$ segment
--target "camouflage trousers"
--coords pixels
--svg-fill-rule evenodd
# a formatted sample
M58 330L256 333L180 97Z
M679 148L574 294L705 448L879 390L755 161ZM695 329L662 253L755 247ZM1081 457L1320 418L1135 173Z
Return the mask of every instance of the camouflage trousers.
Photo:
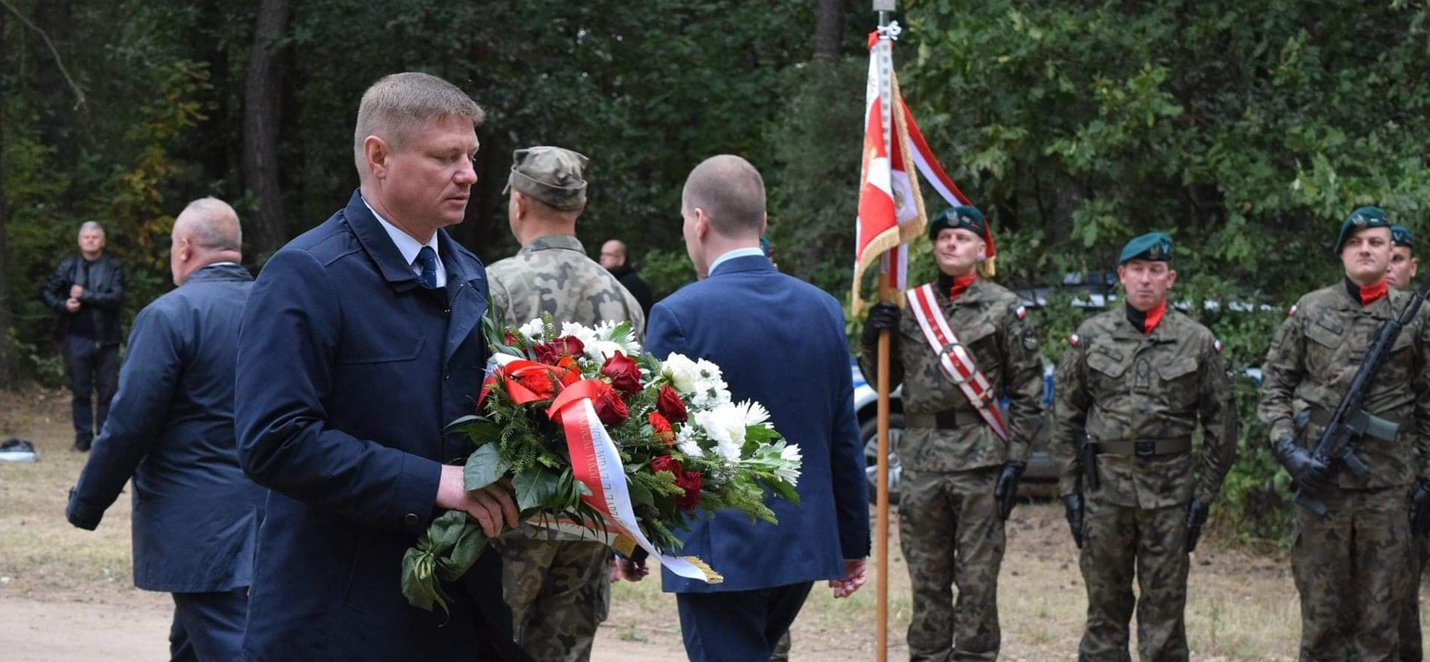
M503 597L511 610L516 642L538 662L585 662L589 661L596 631L608 614L610 597L609 563L610 549L604 544L588 541L549 540L509 536L496 541L503 559Z
M1419 601L1421 580L1427 564L1430 560L1430 539L1425 536L1411 536L1408 559L1410 576L1405 583L1406 593L1401 609L1399 640L1399 653L1397 659L1401 662L1423 662L1423 638L1420 621Z
M791 648L791 636L789 631L787 630L776 643L773 650L770 658L770 662L788 662Z
M1129 623L1136 609L1139 657L1142 662L1185 662L1189 657L1184 616L1189 565L1186 545L1186 504L1154 509L1106 504L1093 495L1087 502L1084 525L1085 539L1080 555L1080 567L1088 595L1087 621L1079 649L1079 662L1129 662ZM1141 597L1132 592L1134 577Z
M1331 487L1320 497L1330 511L1324 520L1303 508L1296 508L1297 533L1292 552L1292 569L1301 604L1302 630L1299 662L1322 662L1352 660L1393 660L1396 653L1401 609L1404 599L1409 542L1406 491L1400 487L1368 490L1342 490Z
M901 548L908 566L912 587L912 615L907 635L911 662L997 660L1001 639L997 607L997 582L1005 547L1004 524L997 512L997 503L993 495L999 467L951 473L908 470L906 466L902 478L899 507ZM954 586L958 589L956 604L951 591Z

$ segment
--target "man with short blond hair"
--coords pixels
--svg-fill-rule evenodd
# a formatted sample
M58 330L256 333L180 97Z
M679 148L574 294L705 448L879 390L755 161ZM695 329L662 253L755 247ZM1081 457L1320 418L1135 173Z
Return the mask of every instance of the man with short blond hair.
M244 647L245 660L505 659L512 654L509 614L501 602L499 555L484 553L458 584L445 584L450 613L429 613L406 603L400 584L404 553L436 517L447 510L462 510L478 521L489 538L517 522L517 511L507 481L468 493L459 460L471 452L471 443L445 426L472 411L488 357L480 323L490 297L484 265L441 228L462 222L476 177L472 162L478 148L475 126L484 119L481 109L457 87L427 74L403 73L382 78L363 95L355 141L361 185L342 210L274 253L259 276L245 313L239 344L236 418L241 462L248 475L271 491L259 542L261 562L254 581Z
M124 286L124 272L120 263L105 253L106 236L103 227L95 220L81 224L78 234L79 254L70 256L59 262L42 292L42 299L58 316L58 330L69 375L72 394L72 415L75 432L74 450L84 452L90 449L92 439L103 427L117 386L119 369L120 317Z
M70 497L65 516L74 526L92 531L132 476L133 581L140 590L171 592L175 605L170 641L171 660L238 660L255 557L255 542L264 492L246 477L239 465L234 427L235 367L240 319L254 280L241 265L239 218L225 202L207 198L190 203L176 220L171 234L170 265L175 289L146 306L136 317L111 414Z

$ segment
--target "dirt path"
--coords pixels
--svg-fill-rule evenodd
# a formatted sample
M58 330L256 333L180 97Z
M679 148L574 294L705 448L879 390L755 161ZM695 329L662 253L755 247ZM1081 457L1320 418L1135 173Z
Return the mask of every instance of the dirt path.
M107 513L98 531L85 533L67 525L62 517L67 491L83 465L83 456L69 451L67 401L59 392L31 392L20 396L0 390L0 438L15 435L36 441L42 462L24 465L0 463L0 660L69 661L73 660L146 661L165 659L172 603L167 595L135 591L130 583L129 497L124 495ZM1186 617L1193 661L1293 660L1299 635L1299 608L1284 555L1255 555L1221 546L1216 539L1206 540L1193 560ZM1000 578L999 601L1003 645L1001 659L1014 662L1074 659L1087 605L1074 548L1068 536L1060 503L1044 501L1019 506L1008 525L1008 551ZM683 660L673 597L660 593L658 582L649 580L636 584L615 585L611 614L598 636L593 658L597 662ZM873 578L864 589L848 600L833 600L824 586L816 586L793 628L793 659L803 662L849 662L873 659L875 602ZM890 541L890 660L907 659L903 639L910 608L908 579L896 539Z

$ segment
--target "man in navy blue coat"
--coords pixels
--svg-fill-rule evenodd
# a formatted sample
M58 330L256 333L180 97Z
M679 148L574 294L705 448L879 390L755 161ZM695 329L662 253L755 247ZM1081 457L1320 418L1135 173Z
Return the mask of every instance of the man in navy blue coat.
M737 512L720 512L682 532L682 554L696 554L724 576L724 584L705 584L663 572L663 589L675 593L687 655L693 661L768 661L773 647L793 621L815 581L828 578L837 598L849 595L863 583L870 544L863 452L856 419L842 310L833 298L815 287L775 270L759 246L766 224L764 184L757 170L740 156L724 155L705 160L690 173L681 196L686 248L701 281L687 286L654 306L647 328L647 350L662 360L673 351L719 364L734 401L756 400L768 408L775 429L803 452L803 472L798 484L800 506L778 499L766 500L780 523L755 522Z
M172 592L176 607L170 641L172 660L234 660L241 642L263 491L244 475L239 465L234 430L234 372L241 315L254 280L240 264L240 222L230 206L212 197L192 202L176 219L172 233L171 270L176 288L144 308L135 319L112 408L67 504L66 518L77 527L93 531L132 475L134 583L139 589Z
M460 435L443 433L450 421L473 412L487 358L480 322L489 300L483 264L440 228L462 221L475 177L472 161L479 145L474 128L484 116L473 100L451 84L426 74L404 73L379 79L362 97L355 132L355 154L361 185L345 207L274 254L260 274L245 312L239 342L236 416L242 466L255 481L271 490L259 535L259 550L243 653L245 660L486 660L490 645L510 644L510 617L501 602L500 557L488 550L460 586L449 586L451 614L429 613L408 605L399 588L403 553L436 516L449 509L469 512L491 537L517 522L517 510L506 485L466 493L458 463L471 447Z

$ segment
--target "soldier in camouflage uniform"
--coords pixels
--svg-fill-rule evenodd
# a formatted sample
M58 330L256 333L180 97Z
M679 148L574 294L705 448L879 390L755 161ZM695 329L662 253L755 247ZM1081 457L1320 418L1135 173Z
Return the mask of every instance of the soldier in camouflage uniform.
M1406 295L1389 289L1385 280L1391 245L1390 223L1378 207L1355 209L1343 224L1335 247L1344 264L1344 281L1302 296L1274 336L1264 365L1259 419L1268 427L1275 454L1302 490L1322 501L1330 512L1323 519L1303 508L1296 508L1297 533L1292 553L1292 570L1302 603L1301 662L1328 660L1392 660L1396 654L1411 532L1410 514L1429 512L1430 490L1421 458L1426 456L1430 407L1422 377L1430 359L1430 342L1423 314L1404 328L1365 396L1364 411L1400 426L1390 441L1366 435L1351 442L1352 451L1370 467L1362 478L1323 463L1310 452L1354 377L1378 327L1401 311Z
M523 246L517 255L494 263L488 269L493 308L505 315L506 324L518 325L549 312L558 326L567 321L592 326L602 321L630 321L639 336L643 333L645 320L638 302L610 273L588 257L575 235L575 224L586 203L586 183L582 174L587 157L559 147L535 147L516 151L509 181L509 217L512 233ZM605 618L609 605L608 549L604 544L525 525L502 536L496 544L504 563L503 594L512 611L517 642L540 662L581 662L588 661L597 627Z
M1043 372L1036 334L1017 295L993 282L977 278L976 265L993 254L991 233L981 213L973 207L959 206L941 212L930 225L929 234L941 274L935 286L935 302L993 390L983 405L995 407L1001 398L1008 397L1007 443L999 438L956 384L940 372L939 353L926 338L910 305L903 310L887 302L874 305L864 329L861 365L865 375L876 375L878 330L891 330L891 387L902 382L905 428L898 451L903 468L899 509L901 545L913 586L913 610L907 637L911 660L996 660L1001 639L997 607L997 580L1005 548L1004 522L1010 511L1032 442L1040 428ZM950 590L954 585L959 590L956 605Z
M1402 662L1421 662L1423 658L1419 603L1421 579L1426 565L1430 560L1430 538L1424 535L1411 536L1408 563L1409 581L1405 582L1406 593L1401 609L1398 659ZM1386 276L1389 287L1402 291L1413 289L1418 268L1418 260L1414 253L1415 237L1406 227L1396 225L1391 227L1392 241L1390 261Z
M1138 657L1143 662L1186 661L1189 656L1184 617L1190 554L1236 452L1237 424L1232 388L1220 345L1206 327L1166 305L1166 293L1177 278L1169 263L1174 245L1164 233L1150 233L1128 242L1119 259L1118 274L1126 291L1126 303L1082 322L1058 368L1051 450L1059 470L1059 485L1075 542L1081 548L1080 565L1088 596L1088 615L1078 655L1080 662L1118 662L1129 660L1129 625L1134 609L1134 575L1141 593L1135 604L1138 626ZM1203 429L1203 446L1194 454L1191 438L1199 420Z

